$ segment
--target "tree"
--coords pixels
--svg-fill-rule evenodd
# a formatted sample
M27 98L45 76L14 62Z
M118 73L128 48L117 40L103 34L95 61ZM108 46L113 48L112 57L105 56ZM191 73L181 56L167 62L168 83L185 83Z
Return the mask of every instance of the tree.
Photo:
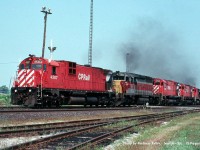
M7 88L6 85L4 85L0 87L0 93L8 94L9 92L8 86Z

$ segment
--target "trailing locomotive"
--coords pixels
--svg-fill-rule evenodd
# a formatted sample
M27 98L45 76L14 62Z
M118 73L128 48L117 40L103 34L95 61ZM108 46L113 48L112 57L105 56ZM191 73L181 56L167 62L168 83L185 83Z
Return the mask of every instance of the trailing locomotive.
M156 100L159 101L159 104L164 105L172 105L170 104L179 105L184 105L199 104L200 102L200 90L195 87L188 85L176 82L176 81L167 80L156 78L154 78L153 87L153 89L154 99L158 99Z
M146 76L130 73L124 72L120 72L118 71L112 74L112 86L116 94L117 99L122 103L119 103L123 105L140 104L144 104L147 102L152 103L150 104L155 104L155 102L153 98L153 94L152 90L153 86L153 78Z

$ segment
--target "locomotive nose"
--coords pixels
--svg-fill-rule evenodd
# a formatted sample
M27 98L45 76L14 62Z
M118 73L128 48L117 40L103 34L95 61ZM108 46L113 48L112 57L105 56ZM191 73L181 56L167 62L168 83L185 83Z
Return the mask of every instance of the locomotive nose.
M121 80L113 80L113 86L112 87L113 91L115 91L117 93L122 93L122 88L120 82L121 84Z
M34 77L35 71L30 69L22 69L24 70L20 70L18 73L18 86L21 87L30 87L34 86Z

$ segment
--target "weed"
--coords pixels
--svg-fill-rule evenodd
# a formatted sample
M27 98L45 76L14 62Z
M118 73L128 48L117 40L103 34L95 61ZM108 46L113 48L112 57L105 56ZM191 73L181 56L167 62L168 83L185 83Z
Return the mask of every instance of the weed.
M179 149L195 150L199 150L200 148L199 136L200 134L200 120L195 120L195 122L184 127L178 132L176 132L174 136L167 142L166 141L162 149L163 150L169 150L173 148L178 150Z
M10 95L2 94L0 94L0 105L3 105L10 106L11 99Z
M199 150L200 148L199 136L200 134L200 120L199 115L200 113L193 113L195 114L191 114L171 120L169 124L164 125L155 127L155 126L150 125L143 127L138 127L137 129L141 135L136 138L133 139L133 144L126 145L122 144L114 148L117 150L121 149L125 150L132 149L143 149L147 148L149 146L154 149L169 150L173 149L174 150L180 150L184 149L191 150ZM148 144L150 145L145 145Z

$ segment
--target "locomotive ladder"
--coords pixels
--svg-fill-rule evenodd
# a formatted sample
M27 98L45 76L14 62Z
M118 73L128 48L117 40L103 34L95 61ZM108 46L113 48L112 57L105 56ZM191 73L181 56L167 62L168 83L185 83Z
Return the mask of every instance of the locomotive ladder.
M42 90L41 85L38 85L37 88L37 102L38 104L42 104Z

